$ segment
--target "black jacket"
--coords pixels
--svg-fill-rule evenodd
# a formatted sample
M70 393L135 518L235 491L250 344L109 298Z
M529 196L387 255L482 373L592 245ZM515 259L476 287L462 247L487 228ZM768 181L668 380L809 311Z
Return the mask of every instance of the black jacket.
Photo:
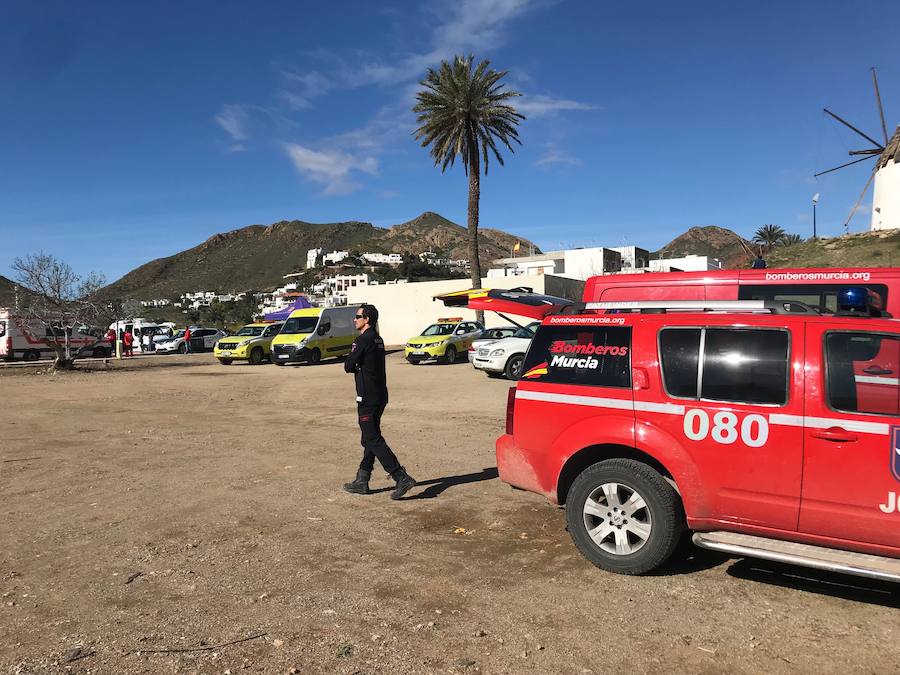
M345 371L354 373L356 386L357 401L360 405L369 406L382 406L388 404L388 392L386 383L385 364L385 349L383 341L374 329L370 328L358 336L354 341L351 352L344 362Z

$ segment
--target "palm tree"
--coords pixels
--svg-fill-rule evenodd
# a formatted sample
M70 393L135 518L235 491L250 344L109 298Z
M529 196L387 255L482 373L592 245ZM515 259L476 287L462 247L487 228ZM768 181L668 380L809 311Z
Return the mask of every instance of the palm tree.
M481 284L481 268L478 245L479 203L480 197L480 168L483 163L486 176L491 153L502 166L504 161L497 147L497 140L513 153L512 142L521 144L516 127L526 117L506 102L515 97L522 96L519 92L504 89L505 85L501 81L508 73L491 69L488 59L475 65L474 56L464 57L456 56L452 62L443 61L438 69L428 69L426 76L419 84L423 87L417 94L417 103L413 108L419 125L415 132L415 137L423 147L431 146L430 153L436 167L440 165L442 173L459 157L468 177L468 212L469 254L473 288L479 288Z
M778 245L786 247L795 245L803 242L803 240L801 236L797 234L786 234L778 241Z
M771 250L786 234L784 230L779 225L767 224L758 229L754 234L753 242L760 245L760 256L765 251Z

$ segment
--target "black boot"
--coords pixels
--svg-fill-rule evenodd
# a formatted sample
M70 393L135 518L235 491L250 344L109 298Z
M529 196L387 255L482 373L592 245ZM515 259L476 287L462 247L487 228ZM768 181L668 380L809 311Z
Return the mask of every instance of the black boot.
M369 486L369 482L371 475L371 471L367 471L362 469L358 469L355 480L342 486L344 490L350 493L366 495L370 493Z
M392 478L397 482L394 490L391 495L391 500L399 500L411 489L416 485L416 481L410 476L407 473L403 467L402 467L392 474Z

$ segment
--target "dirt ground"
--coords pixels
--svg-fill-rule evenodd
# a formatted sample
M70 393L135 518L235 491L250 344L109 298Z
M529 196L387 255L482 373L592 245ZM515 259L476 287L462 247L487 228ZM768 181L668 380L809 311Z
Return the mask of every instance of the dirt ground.
M384 418L385 436L420 485L406 501L391 502L387 490L366 497L344 494L339 485L352 478L360 455L352 379L334 362L313 367L219 366L210 355L150 357L87 372L52 376L34 369L0 368L0 670L12 673L412 673L837 672L886 673L900 670L900 589L890 585L698 552L686 545L675 564L656 577L632 578L600 572L578 554L564 528L564 513L537 495L514 490L497 480L492 446L503 425L508 382L488 379L467 365L413 367L394 354L389 357L390 404ZM379 471L373 487L388 488L389 480Z

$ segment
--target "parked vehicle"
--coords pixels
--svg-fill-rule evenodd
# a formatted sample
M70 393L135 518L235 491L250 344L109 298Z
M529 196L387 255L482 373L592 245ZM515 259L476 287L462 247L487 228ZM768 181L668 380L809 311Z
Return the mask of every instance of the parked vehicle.
M56 353L51 343L53 336L49 329L42 322L15 314L11 308L0 308L0 359L9 360L21 359L27 361L34 361L46 357L55 357ZM72 353L76 355L80 349L97 341L97 337L84 333L74 331L70 333L69 341Z
M271 342L284 324L280 322L275 323L255 323L244 326L233 335L222 337L215 345L214 354L221 364L229 365L236 360L245 360L254 365L258 365L264 360L270 360L271 350Z
M77 351L76 356L80 358L108 358L115 354L115 346L109 340L101 339L83 346Z
M220 329L206 328L190 328L190 348L191 352L212 351L217 341L226 335L224 331ZM155 343L157 353L188 353L188 347L185 343L184 339L185 331L179 331L167 340Z
M512 485L542 494L553 503L565 505L567 527L578 550L599 568L625 574L647 573L666 563L686 529L697 545L715 550L900 582L900 368L900 321L882 317L881 299L867 288L855 287L837 292L834 315L790 301L626 301L593 303L543 319L528 352L521 381L509 392L506 433L496 441L499 478Z
M282 366L288 363L298 362L317 363L324 358L345 356L350 353L353 341L358 334L353 320L359 305L349 305L340 307L324 308L308 308L298 309L292 312L271 344L272 360L278 365Z
M495 376L504 375L507 379L515 381L520 378L525 355L540 323L538 320L516 330L513 336L497 340L477 340L472 344L476 351L472 361L474 368L483 371L489 376Z
M446 364L453 363L457 360L459 354L466 353L474 340L478 338L484 328L481 323L474 321L464 321L461 317L440 319L435 323L430 325L418 336L410 338L405 348L405 355L408 362L416 364L431 360Z
M886 310L895 316L900 316L900 268L847 268L843 269L756 269L698 272L667 272L594 276L586 282L583 298L585 302L660 300L745 300L797 301L832 313L837 310L837 294L841 288L849 286L863 287L878 293Z
M144 318L135 318L119 320L110 324L108 328L115 331L117 336L121 336L126 332L130 332L134 337L133 350L138 353L144 351L143 337L148 334L152 339L166 331L167 327L154 321ZM111 345L111 353L115 353L115 345Z
M474 341L467 351L468 359L471 364L476 352L476 344L485 345L507 337L512 337L519 328L515 326L506 326L508 327L490 328L484 329L478 339Z

